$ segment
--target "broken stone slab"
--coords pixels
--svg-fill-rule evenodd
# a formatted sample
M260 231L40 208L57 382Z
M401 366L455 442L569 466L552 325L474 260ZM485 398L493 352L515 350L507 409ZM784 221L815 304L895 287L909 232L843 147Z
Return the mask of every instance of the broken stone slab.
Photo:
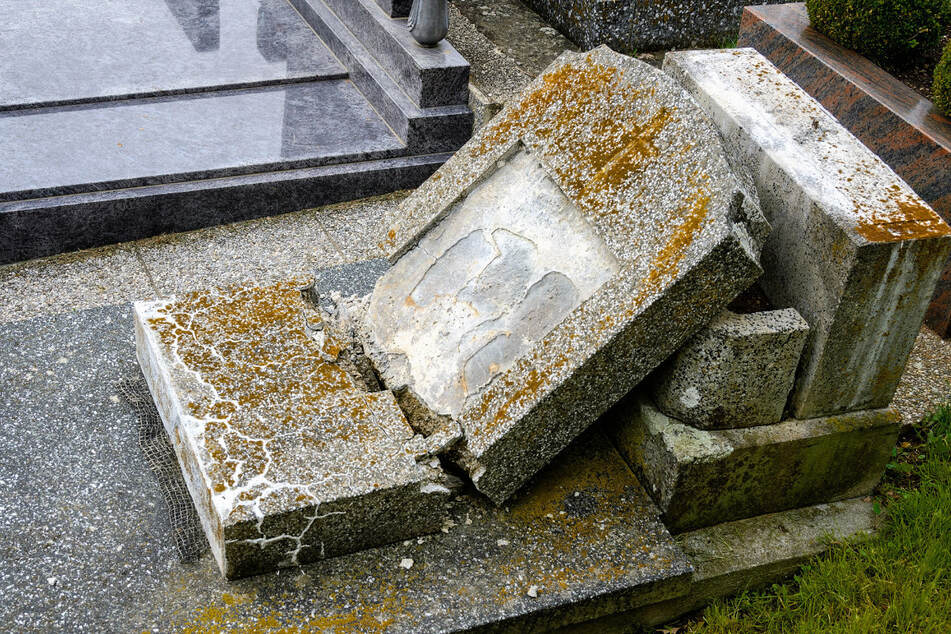
M436 416L457 420L465 437L453 456L467 470L477 488L497 503L502 502L758 277L758 244L768 229L754 196L748 196L730 167L718 134L701 111L672 79L648 65L602 48L583 54L566 53L531 84L389 218L390 229L381 244L394 265L379 281L363 312L355 311L368 352L388 388L410 393Z
M773 425L730 430L700 430L664 415L643 395L633 395L607 416L609 432L617 447L661 508L666 525L674 534L724 522L813 504L863 496L877 485L897 439L901 419L893 410L883 409L805 420L787 420Z
M651 391L658 408L666 415L680 419L697 428L708 429L747 427L776 423L781 420L809 328L797 310L786 309L739 314L727 310L691 339L654 374Z
M775 305L796 307L811 327L791 400L793 414L800 418L886 407L891 401L938 278L951 250L951 228L888 167L847 131L812 98L753 49L676 52L665 57L664 69L680 80L718 126L727 144L754 176L763 210L774 229L764 247L762 286Z
M445 503L450 496L446 475L436 464L418 462L427 453L424 440L414 433L390 392L371 392L340 364L341 344L317 331L317 341L306 335L303 298L292 282L263 287L247 286L190 293L174 300L136 303L134 308L138 359L174 449L220 571L230 579L346 553L438 530L442 524Z
M255 631L265 622L294 631L384 631L390 633L497 631L541 632L686 594L693 569L659 518L659 511L609 441L595 429L581 437L501 509L469 487L451 500L443 528L435 534L308 564L291 574L262 575L228 584L189 572L189 582L210 590L203 599L192 593L172 611L162 599L141 606L145 624L173 612L173 630ZM181 598L180 582L170 574L169 592Z

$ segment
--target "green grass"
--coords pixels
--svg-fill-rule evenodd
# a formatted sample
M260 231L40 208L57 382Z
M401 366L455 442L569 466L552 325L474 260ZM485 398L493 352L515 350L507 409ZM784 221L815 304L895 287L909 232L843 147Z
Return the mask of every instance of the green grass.
M854 633L883 632L951 632L951 406L943 406L918 426L904 433L877 496L885 518L878 538L832 545L829 551L802 568L792 581L711 604L686 630L699 633L738 632L833 632Z

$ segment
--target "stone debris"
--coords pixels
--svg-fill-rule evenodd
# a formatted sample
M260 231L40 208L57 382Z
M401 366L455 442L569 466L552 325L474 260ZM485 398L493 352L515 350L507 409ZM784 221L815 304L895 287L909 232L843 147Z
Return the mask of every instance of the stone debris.
M684 345L653 377L652 394L659 409L667 415L684 421L697 428L708 429L749 427L780 422L782 417L809 329L807 324L794 308L745 314L725 311L708 326Z
M796 308L811 327L792 397L792 413L801 418L889 406L938 279L951 250L951 228L885 164L842 127L824 108L753 49L730 50L677 52L666 55L664 69L680 80L718 126L728 146L754 176L764 213L774 228L763 250L764 275L760 283L774 305Z
M414 560L410 558L403 558L400 562L400 567L404 569L408 570L412 568L414 564Z
M686 93L664 73L604 48L584 54L565 53L400 207L382 244L394 265L377 283L364 312L356 311L352 319L362 324L361 339L385 386L397 393L410 393L435 416L456 420L465 438L450 454L467 471L478 489L500 504L760 275L757 243L768 229L753 194L748 196L729 164L716 131Z
M439 530L450 493L443 470L428 464L427 453L389 392L369 392L334 361L344 346L321 330L317 342L306 334L303 299L293 284L283 283L266 287L248 286L191 293L174 300L134 304L138 358L172 443L213 552L223 575L237 577L359 550Z
M897 439L901 419L893 410L883 409L805 420L790 419L776 424L743 429L700 430L664 415L644 395L632 395L608 415L609 432L620 452L649 491L663 513L665 525L676 533L725 522L804 506L866 495L876 487Z

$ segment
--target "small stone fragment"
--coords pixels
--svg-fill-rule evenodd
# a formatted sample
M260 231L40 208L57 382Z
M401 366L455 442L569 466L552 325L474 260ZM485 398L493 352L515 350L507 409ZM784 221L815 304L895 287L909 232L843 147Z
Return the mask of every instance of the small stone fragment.
M414 560L411 558L403 558L400 563L400 567L408 570L412 568L414 564Z
M725 311L708 326L692 338L654 374L652 393L659 409L666 414L693 426L704 429L739 428L776 423L781 420L810 327L794 308L743 314Z
M533 598L537 598L538 594L538 586L536 585L532 585L528 588L527 593L528 596Z

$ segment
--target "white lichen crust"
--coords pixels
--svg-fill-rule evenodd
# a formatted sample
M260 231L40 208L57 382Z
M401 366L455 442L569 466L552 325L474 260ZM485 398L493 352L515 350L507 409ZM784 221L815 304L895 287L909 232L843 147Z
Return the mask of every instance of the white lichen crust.
M371 547L437 530L449 492L441 469L417 461L419 443L390 392L368 392L334 362L341 345L327 336L314 340L305 333L302 297L292 282L265 287L248 286L190 293L174 300L137 303L134 309L138 358L174 448L217 562L225 576L237 577Z

